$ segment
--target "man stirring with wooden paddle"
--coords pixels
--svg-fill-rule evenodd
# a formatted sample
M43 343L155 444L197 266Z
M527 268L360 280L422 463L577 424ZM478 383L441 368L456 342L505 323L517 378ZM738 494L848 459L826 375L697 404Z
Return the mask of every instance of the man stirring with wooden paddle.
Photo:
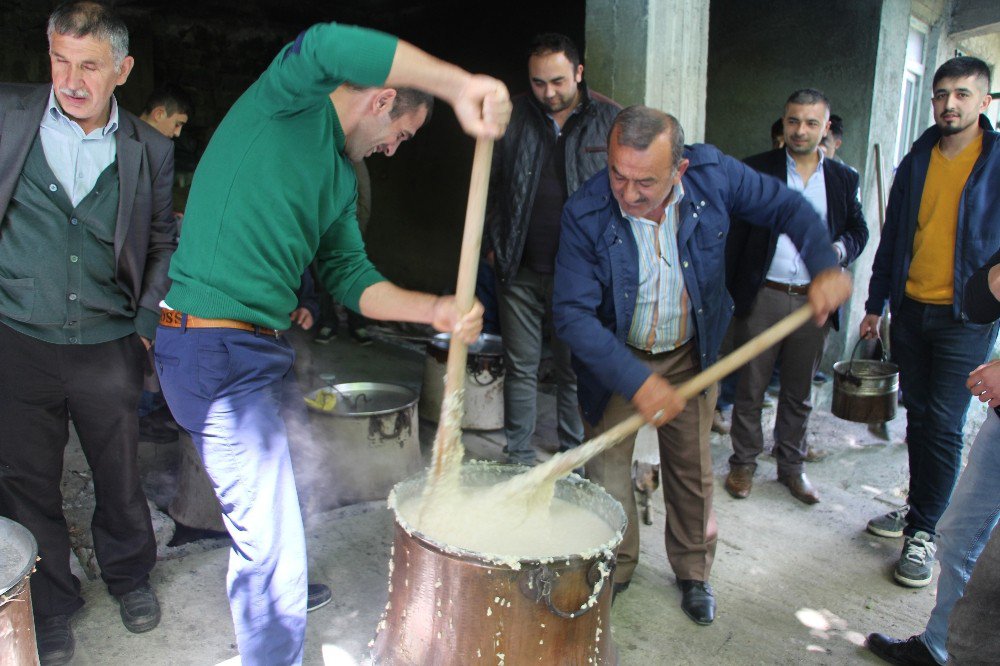
M460 313L453 298L402 290L381 277L366 257L355 214L356 180L350 162L379 152L389 156L429 118L434 95L448 101L468 135L492 139L502 135L510 115L509 93L500 81L464 71L391 36L355 27L322 23L300 34L233 106L214 135L195 174L185 217L184 235L169 271L173 284L166 297L157 340L156 364L165 396L179 424L190 432L221 503L226 526L234 541L227 583L242 664L297 664L302 662L307 594L305 539L288 449L286 409L303 409L292 370L295 353L279 332L288 327L300 275L315 255L323 283L336 300L371 318L427 323L471 343L481 330L482 306Z
M763 176L709 145L685 146L683 130L673 115L636 105L619 113L608 139L608 168L589 179L569 200L564 208L554 281L553 310L557 334L571 347L578 378L578 394L588 439L600 434L637 411L658 427L662 481L667 516L665 536L667 555L683 594L681 608L696 624L707 625L715 619L715 598L708 580L717 544L717 529L712 504L713 479L709 435L717 392L714 388L685 403L673 388L714 363L731 314L732 300L725 289L724 252L731 214L790 236L814 278L807 293L817 326L850 295L850 278L839 269L826 227L806 200L773 178ZM640 552L637 513L630 472L635 433L586 464L587 475L623 503L629 521L619 553L613 589L618 594L629 585Z

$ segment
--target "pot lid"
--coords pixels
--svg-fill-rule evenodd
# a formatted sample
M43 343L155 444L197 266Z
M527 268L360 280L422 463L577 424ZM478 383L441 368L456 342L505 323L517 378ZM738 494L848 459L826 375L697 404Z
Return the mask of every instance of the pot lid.
M305 396L306 403L311 411L331 416L348 417L365 417L389 414L409 408L417 402L418 396L416 391L404 386L387 383L365 382L355 382L337 384L318 389ZM330 394L335 400L331 405Z
M34 569L37 552L36 541L28 529L18 523L0 516L0 595L4 594L26 577Z
M482 333L473 344L468 347L468 354L488 356L503 356L503 351L502 338L498 335L486 333ZM432 338L428 344L438 349L448 351L450 344L450 333L439 333Z

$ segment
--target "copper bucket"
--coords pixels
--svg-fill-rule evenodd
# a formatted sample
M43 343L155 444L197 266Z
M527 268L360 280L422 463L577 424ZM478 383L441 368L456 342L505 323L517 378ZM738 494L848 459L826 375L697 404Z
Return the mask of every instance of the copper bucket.
M389 501L396 518L390 566L389 598L371 645L373 665L398 666L498 664L618 664L618 654L611 637L610 615L615 551L624 533L626 518L622 506L600 487L575 475L558 481L555 496L598 514L616 532L613 541L592 551L541 560L491 561L485 555L440 543L409 528L396 509L397 504L424 491L424 474L396 484ZM463 486L491 485L522 472L523 467L470 462L462 470Z
M868 360L855 358L859 346L863 339L859 339L852 350L851 359L833 364L834 384L831 410L834 416L853 422L871 424L884 423L892 420L896 415L898 399L899 379L898 365L887 361L883 350L880 360Z
M39 664L36 644L29 581L37 556L37 544L32 534L23 526L0 516L0 663L21 666L30 666Z

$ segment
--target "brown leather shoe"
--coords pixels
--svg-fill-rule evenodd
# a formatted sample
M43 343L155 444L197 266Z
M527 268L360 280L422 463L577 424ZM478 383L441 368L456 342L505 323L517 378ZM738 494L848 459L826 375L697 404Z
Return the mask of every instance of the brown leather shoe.
M804 457L805 462L818 462L830 456L830 451L809 446Z
M713 419L711 427L711 431L721 435L726 435L730 433L731 426L731 422L727 420L721 410L715 409L713 415Z
M727 492L735 499L744 499L750 496L756 465L732 465L724 485Z
M804 473L800 473L779 477L779 482L787 486L793 497L807 504L815 504L819 502L820 498L817 492Z

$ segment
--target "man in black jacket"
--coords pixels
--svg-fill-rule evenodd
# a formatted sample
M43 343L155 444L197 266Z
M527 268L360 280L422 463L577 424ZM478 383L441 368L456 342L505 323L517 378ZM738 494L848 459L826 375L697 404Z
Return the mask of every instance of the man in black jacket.
M823 328L807 325L754 359L741 371L734 402L731 435L734 451L724 488L738 500L749 496L758 455L764 450L760 406L775 364L780 355L781 384L774 435L774 447L779 479L796 499L812 505L820 498L804 473L804 459L807 451L806 428L811 408L811 382L820 361L828 328L839 328L839 313L835 312ZM829 100L818 90L804 89L794 92L786 102L783 118L784 147L748 158L745 163L757 170L782 180L792 189L800 191L826 221L842 267L858 258L869 237L860 202L858 172L825 157L818 144L830 126ZM735 220L727 242L727 278L734 301L734 344L740 346L806 302L810 276L789 238Z
M587 89L578 52L570 39L557 33L537 35L529 47L528 67L531 92L515 98L510 125L504 137L497 142L492 167L486 220L489 249L497 279L500 322L506 371L504 402L508 462L533 465L536 457L531 442L535 426L537 377L543 342L543 323L551 320L552 281L563 203L580 185L606 165L606 136L620 107L612 101ZM553 335L551 343L557 389L559 447L564 450L580 444L584 434L578 410L575 375L571 367L569 349Z

